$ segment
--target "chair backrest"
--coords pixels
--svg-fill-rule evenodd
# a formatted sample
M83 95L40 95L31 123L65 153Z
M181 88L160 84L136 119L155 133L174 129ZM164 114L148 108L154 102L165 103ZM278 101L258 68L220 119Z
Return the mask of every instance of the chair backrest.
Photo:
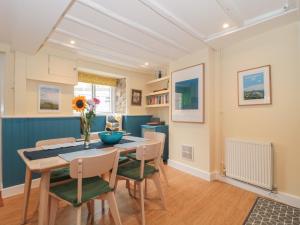
M151 143L140 146L136 149L136 159L141 161L141 164L140 177L143 178L144 172L144 168L145 162L146 160L153 161L154 161L154 165L157 170L159 167L159 163L161 156L161 142L157 141L158 140L153 140L153 142Z
M66 138L59 138L55 139L41 140L36 142L36 147L46 146L51 145L61 144L68 143L76 142L76 139L73 137L68 137Z
M101 177L102 175L107 173L111 171L110 176L109 184L110 188L114 188L115 184L116 175L118 166L119 155L119 151L116 149L108 150L108 152L97 156L92 156L80 158L75 159L70 162L70 177L78 180L77 187L77 195L78 203L81 203L82 191L82 179L85 178L93 177L97 176Z
M160 151L160 155L164 154L163 153L165 143L165 139L166 135L163 133L158 132L154 132L146 131L144 134L144 138L148 138L147 139L159 141L161 144Z

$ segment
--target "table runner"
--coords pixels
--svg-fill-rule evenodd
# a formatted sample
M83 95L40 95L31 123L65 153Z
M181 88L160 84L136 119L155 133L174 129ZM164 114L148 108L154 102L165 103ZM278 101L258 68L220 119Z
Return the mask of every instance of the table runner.
M55 157L59 155L60 154L70 153L72 152L81 151L85 149L83 144L78 146L62 147L61 148L44 150L28 151L24 151L24 153L23 153L26 158L30 160L35 160L45 158ZM111 147L115 146L113 145L106 144L100 141L99 142L93 143L90 144L88 149L98 149ZM123 139L118 143L121 144L122 144L134 142L135 141Z

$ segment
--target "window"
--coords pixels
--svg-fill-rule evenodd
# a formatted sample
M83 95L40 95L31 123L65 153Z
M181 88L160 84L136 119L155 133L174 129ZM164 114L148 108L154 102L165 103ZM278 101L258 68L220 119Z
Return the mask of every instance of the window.
M79 82L77 83L79 84L74 87L74 95L77 96L84 96L88 99L94 98L95 97L99 99L101 103L100 104L96 109L96 113L113 113L114 111L114 104L115 104L114 100L115 92L115 88L111 86L101 85L97 85L89 83Z

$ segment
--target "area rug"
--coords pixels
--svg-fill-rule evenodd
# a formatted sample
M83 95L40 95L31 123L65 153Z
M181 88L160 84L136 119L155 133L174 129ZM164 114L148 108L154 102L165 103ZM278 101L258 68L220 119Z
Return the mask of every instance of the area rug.
M244 223L244 225L300 225L300 209L274 201L269 199L258 197Z

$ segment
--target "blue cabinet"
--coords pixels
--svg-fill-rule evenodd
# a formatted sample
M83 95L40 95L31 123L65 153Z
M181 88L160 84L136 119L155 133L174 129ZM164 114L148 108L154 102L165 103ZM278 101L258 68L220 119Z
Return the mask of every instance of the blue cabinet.
M144 137L144 132L149 131L154 132L158 132L165 133L166 135L164 150L163 155L163 160L166 164L169 157L169 140L168 129L168 125L161 125L155 126L145 125L141 125L142 133L142 137Z

